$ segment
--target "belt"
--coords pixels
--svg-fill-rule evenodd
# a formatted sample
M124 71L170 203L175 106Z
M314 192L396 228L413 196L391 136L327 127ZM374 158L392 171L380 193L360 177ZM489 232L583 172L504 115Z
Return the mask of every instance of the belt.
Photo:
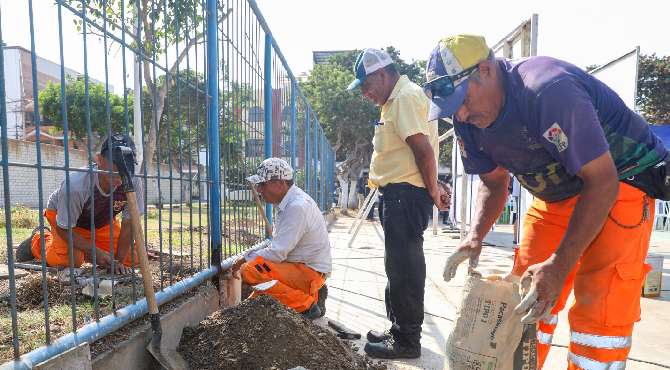
M402 182L400 183L390 183L383 187L379 187L378 189L379 193L383 195L386 190L393 187L400 186L413 186L415 185L406 182Z

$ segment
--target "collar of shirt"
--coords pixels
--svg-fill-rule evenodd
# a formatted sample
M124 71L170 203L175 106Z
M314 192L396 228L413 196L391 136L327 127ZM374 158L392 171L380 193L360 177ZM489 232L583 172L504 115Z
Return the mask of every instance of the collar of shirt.
M387 107L391 104L393 99L395 99L398 94L403 87L408 83L410 82L410 81L407 75L402 75L397 82L389 97L389 98L386 103L382 106L382 116L383 118L383 113Z
M288 204L289 201L293 196L296 190L295 185L292 185L289 189L284 197L277 207L279 210L283 212Z

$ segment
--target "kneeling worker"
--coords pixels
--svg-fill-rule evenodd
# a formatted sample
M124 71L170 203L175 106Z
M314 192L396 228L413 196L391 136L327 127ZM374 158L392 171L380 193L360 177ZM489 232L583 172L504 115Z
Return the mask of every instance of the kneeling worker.
M288 163L279 158L270 158L263 161L255 174L247 179L256 186L266 203L275 205L277 212L272 243L266 248L256 251L249 251L235 261L232 265L233 276L239 279L238 272L240 270L242 280L251 285L254 292L251 297L263 293L271 295L290 308L313 320L325 314L325 301L327 294L325 279L329 277L332 269L331 251L328 234L322 214L313 199L294 184L293 177L293 170Z
M96 253L96 265L109 269L114 258L114 272L118 274L126 274L131 272L131 229L130 212L126 204L126 197L120 176L95 172L91 173L87 172L73 172L69 174L70 189L69 200L67 196L66 180L50 196L44 216L50 225L44 229L46 263L51 267L62 266L69 267L69 242L68 229L71 229L74 267L80 267L85 259L92 260L92 254ZM134 142L123 133L113 135L104 143L93 167L94 171L118 171L109 158L110 140L111 147L128 146L135 152ZM23 262L42 258L40 228L33 230L32 235L21 243L16 252L16 262ZM141 178L136 175L133 179L136 190L139 213L143 216L144 204ZM122 221L120 225L115 215L122 212ZM110 252L112 242L114 246L114 257ZM110 239L110 227L113 227L113 238ZM95 237L95 245L91 245L93 233ZM68 220L68 206L70 210L70 220ZM109 217L111 207L113 217ZM94 186L91 193L91 182ZM110 203L110 194L113 198ZM91 207L94 213L92 218Z

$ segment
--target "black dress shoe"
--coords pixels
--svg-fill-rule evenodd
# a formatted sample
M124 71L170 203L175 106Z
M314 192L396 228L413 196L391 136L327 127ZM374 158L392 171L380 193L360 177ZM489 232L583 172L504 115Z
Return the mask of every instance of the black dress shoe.
M392 339L392 334L391 336L390 330L380 331L376 331L370 330L367 334L366 336L369 343L380 343L387 340Z
M419 358L421 355L421 347L411 348L402 347L397 343L392 340L388 340L380 343L367 343L364 348L365 352L372 357L377 358L385 359L408 358Z
M306 310L302 312L300 312L301 315L305 317L311 321L316 319L322 316L321 311L317 305L314 301L311 306Z

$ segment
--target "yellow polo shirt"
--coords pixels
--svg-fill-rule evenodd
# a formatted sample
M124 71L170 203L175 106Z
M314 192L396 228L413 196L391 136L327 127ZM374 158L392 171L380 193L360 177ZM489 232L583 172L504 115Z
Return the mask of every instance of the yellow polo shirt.
M400 183L405 182L420 187L425 187L423 179L416 164L414 155L410 147L405 141L407 137L420 133L427 135L435 153L436 169L439 148L438 137L437 121L428 122L427 119L430 107L430 101L426 96L421 87L410 81L407 76L403 75L396 84L387 102L383 105L380 122L375 128L375 134L373 140L374 150L371 161L370 172L370 182L373 187L383 187L390 183Z

